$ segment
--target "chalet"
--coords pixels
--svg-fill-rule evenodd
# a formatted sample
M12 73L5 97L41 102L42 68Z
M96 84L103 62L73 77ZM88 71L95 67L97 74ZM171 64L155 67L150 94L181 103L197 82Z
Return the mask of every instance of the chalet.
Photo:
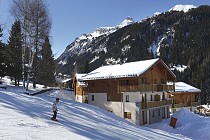
M75 74L74 80L73 81L73 85L75 96L75 100L82 103L88 103L88 99L87 88L87 84L83 81L81 79L82 75L83 76L87 74Z
M56 75L55 78L57 86L61 88L62 89L71 89L72 88L73 80L74 79L70 78L70 75L63 75L60 73Z
M172 108L173 112L174 112L182 108L183 107L189 109L189 110L194 112L195 111L195 107L199 106L200 104L200 94L201 90L190 85L183 82L176 82L175 85L175 91L174 93L170 95L172 99L173 103Z
M84 96L88 99L88 103L94 105L111 112L128 120L129 121L138 125L150 124L161 121L165 119L170 117L169 109L172 104L172 100L168 98L168 93L173 94L174 90L174 85L167 85L168 81L174 83L176 79L174 74L161 59L150 59L152 60L147 60L114 65L103 66L87 74L81 76L79 79L87 83L87 94L83 94L79 92L75 92L76 96Z
M72 78L67 78L69 79L62 80L60 86L60 88L65 89L71 89L72 88L73 80Z

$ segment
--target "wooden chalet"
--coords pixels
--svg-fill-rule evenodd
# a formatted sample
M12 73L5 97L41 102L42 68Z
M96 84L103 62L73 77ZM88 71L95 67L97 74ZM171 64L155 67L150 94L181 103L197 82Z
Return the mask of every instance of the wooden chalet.
M176 82L175 85L175 92L169 96L172 98L173 103L172 108L173 112L174 112L182 108L183 107L189 109L190 111L194 111L196 107L200 105L200 94L201 90L190 85L183 82Z
M103 66L91 72L80 77L80 81L86 82L87 86L87 94L84 96L88 98L88 103L109 111L115 113L115 114L124 118L131 122L139 125L150 124L161 121L163 119L170 117L169 109L172 104L172 100L169 98L168 93L173 94L174 90L174 85L167 85L168 81L174 83L176 79L174 74L161 59L150 59L152 60L147 60L114 65ZM83 95L82 93L76 92L76 96L79 95Z
M81 81L81 77L85 75L86 74L75 74L75 76L73 82L73 86L75 94L75 100L82 103L88 103L88 99L87 88L87 84L83 81Z

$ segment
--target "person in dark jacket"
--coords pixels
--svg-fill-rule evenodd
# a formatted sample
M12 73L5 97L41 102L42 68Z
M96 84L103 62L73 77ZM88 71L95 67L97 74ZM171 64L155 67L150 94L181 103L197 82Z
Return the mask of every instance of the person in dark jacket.
M57 121L56 116L57 118L57 111L58 113L57 104L58 104L60 99L58 98L56 98L56 100L53 104L52 106L53 116L51 119Z

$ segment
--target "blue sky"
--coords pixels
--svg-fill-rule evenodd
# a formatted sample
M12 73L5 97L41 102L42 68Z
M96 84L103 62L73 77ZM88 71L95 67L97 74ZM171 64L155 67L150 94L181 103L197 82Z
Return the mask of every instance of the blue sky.
M132 17L136 21L140 21L148 16L152 16L156 12L163 12L167 11L171 8L178 4L188 4L196 6L205 5L210 5L210 0L44 0L48 7L50 15L52 20L51 39L52 48L56 58L62 53L63 53L67 45L74 41L75 38L85 33L90 33L94 31L96 27L113 26L117 25L121 22L128 16ZM8 40L8 34L11 28L11 24L13 23L13 19L9 13L10 3L11 5L12 0L0 0L0 23L4 28L4 36L3 40Z

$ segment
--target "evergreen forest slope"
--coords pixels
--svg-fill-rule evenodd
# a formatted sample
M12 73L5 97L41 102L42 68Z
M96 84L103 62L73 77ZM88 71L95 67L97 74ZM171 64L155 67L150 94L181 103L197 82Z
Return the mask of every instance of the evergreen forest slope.
M133 23L118 29L112 33L106 34L89 39L87 38L80 40L77 39L68 46L65 51L57 60L57 71L63 73L68 74L72 74L76 72L83 73L91 71L103 65L108 65L112 64L130 62L160 57L170 68L179 65L188 67L185 70L181 72L175 69L174 72L177 77L177 81L183 81L202 90L201 98L203 103L205 103L209 97L210 87L210 20L210 6L204 5L193 9L192 9L187 12L179 11L170 11L159 14L143 20L142 21ZM69 51L74 52L69 55Z

